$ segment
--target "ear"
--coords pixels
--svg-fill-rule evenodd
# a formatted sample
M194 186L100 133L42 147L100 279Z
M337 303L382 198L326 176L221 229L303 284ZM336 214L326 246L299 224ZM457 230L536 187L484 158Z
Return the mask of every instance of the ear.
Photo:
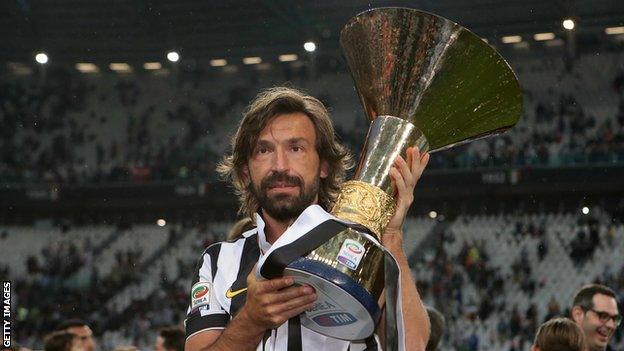
M326 161L321 161L320 168L320 178L323 179L327 178L329 174L329 163Z
M580 306L575 306L572 308L571 315L571 316L573 320L576 324L581 325L582 322L584 317L585 312L584 311Z

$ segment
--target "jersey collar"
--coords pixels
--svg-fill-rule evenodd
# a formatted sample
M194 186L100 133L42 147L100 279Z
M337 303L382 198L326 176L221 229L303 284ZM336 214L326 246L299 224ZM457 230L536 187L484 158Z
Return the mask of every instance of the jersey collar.
M333 216L329 215L320 205L314 204L307 207L291 225L289 228L295 225L308 229L315 227L318 223L319 219L326 219ZM256 211L255 218L258 236L258 243L262 254L266 253L271 248L271 244L266 240L265 227L266 225L259 212Z

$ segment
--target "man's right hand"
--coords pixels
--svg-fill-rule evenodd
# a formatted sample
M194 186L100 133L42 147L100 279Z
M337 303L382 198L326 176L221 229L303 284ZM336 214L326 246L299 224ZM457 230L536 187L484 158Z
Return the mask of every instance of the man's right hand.
M185 350L190 351L236 350L241 351L254 350L261 341L266 330L278 327L291 318L298 315L307 310L312 308L317 297L313 288L307 285L299 286L294 286L294 281L292 277L283 277L267 280L259 280L255 278L255 266L247 278L247 296L245 304L224 330L207 330L190 337L186 341Z
M240 312L245 317L253 324L266 330L276 328L291 318L300 314L312 308L317 297L313 288L307 285L297 286L293 285L294 281L292 277L283 277L266 280L258 280L255 275L255 269L252 269L247 278L247 285L248 289L246 302Z

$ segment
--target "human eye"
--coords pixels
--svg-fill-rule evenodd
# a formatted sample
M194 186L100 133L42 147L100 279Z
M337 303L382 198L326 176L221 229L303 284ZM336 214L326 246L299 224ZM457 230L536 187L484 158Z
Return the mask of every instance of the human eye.
M260 155L264 155L269 153L271 150L269 146L263 143L257 145L254 151L254 154Z
M611 319L611 315L605 312L597 312L599 319L603 321L604 322L609 321L607 320Z

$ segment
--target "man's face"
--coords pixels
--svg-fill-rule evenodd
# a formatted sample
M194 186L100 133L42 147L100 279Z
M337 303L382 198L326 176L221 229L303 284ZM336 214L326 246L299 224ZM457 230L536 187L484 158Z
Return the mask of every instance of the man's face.
M164 339L162 336L158 336L156 340L155 347L155 351L166 351L164 344Z
M328 172L326 162L321 162L316 149L316 131L313 123L303 112L279 115L270 120L266 127L261 131L248 163L246 173L250 181L250 189L256 197L264 213L279 221L283 221L295 218L308 206L318 201L319 182L321 178L326 178Z
M85 326L75 327L71 327L66 330L76 335L79 341L78 345L85 351L95 351L95 342L93 338L93 333L89 326Z
M610 319L604 323L599 316L602 313L607 313L612 316L618 315L617 303L615 299L607 295L597 294L593 296L593 308L589 310L584 310L578 306L573 307L573 317L575 321L585 333L587 345L590 351L597 351L605 349L616 328L614 320Z

